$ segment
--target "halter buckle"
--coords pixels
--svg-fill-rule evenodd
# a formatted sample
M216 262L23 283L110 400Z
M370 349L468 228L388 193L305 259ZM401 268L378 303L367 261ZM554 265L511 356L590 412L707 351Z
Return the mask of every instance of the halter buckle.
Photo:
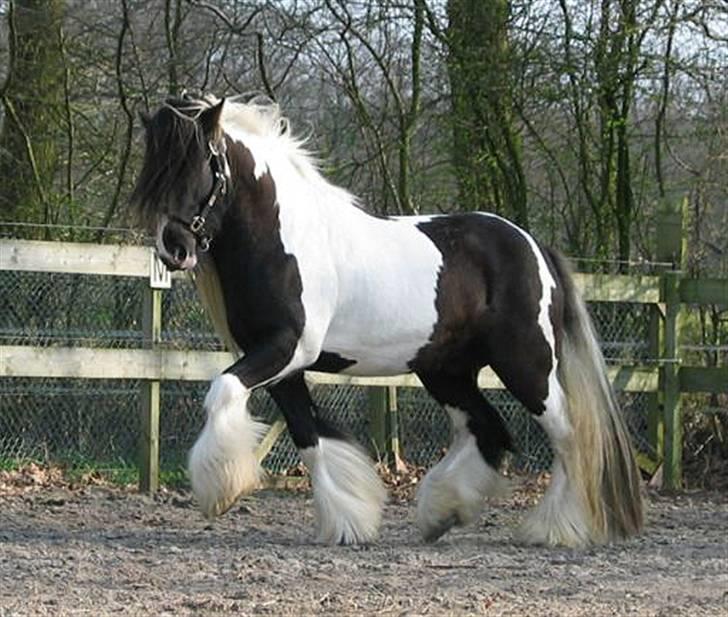
M190 223L189 227L192 232L196 234L202 229L205 223L205 217L198 215L193 217Z

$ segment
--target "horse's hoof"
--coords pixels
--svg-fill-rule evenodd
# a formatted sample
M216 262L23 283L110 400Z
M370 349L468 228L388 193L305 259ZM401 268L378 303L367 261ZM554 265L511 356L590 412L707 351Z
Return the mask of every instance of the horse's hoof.
M235 504L240 496L236 496L235 498L222 499L213 504L209 509L200 508L203 514L208 520L213 520L227 513Z
M439 521L428 529L423 532L423 540L428 543L433 543L446 533L453 527L461 524L460 517L454 513Z

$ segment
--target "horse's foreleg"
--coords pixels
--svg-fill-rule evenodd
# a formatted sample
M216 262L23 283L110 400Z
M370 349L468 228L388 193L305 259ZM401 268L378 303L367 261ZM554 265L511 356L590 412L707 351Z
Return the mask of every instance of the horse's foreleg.
M256 447L266 429L266 425L253 419L248 412L247 403L251 389L278 377L290 369L297 339L290 334L280 333L265 345L246 354L213 381L204 402L207 417L205 425L189 455L188 468L192 488L202 511L207 517L215 517L229 509L241 494L250 492L258 487L261 473L259 462L255 453Z
M330 544L358 544L372 542L377 537L386 492L368 456L355 444L315 416L315 408L301 373L269 388L271 394L285 415L290 433L311 476L318 540Z
M240 495L251 491L259 485L260 468L255 452L256 445L266 429L266 425L253 419L246 408L250 391L243 386L236 376L225 374L214 381L205 399L204 405L207 415L206 423L189 455L188 468L191 485L201 510L205 516L212 518L226 512Z

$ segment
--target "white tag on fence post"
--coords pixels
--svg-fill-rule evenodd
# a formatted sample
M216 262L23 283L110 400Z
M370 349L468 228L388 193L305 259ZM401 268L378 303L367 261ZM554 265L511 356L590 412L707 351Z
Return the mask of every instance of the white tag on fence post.
M160 259L155 251L150 251L150 287L153 289L167 289L171 288L171 273Z

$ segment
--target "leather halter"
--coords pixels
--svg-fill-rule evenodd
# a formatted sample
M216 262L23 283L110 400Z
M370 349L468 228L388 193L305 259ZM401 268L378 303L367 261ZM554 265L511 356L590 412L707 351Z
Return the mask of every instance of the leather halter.
M225 156L225 142L223 138L217 146L211 141L207 142L210 153L210 166L213 177L213 185L207 198L201 202L199 212L189 222L179 217L172 217L173 219L187 227L196 238L201 252L206 252L209 248L212 236L206 228L206 221L215 206L227 193L227 177L226 172L227 162Z

